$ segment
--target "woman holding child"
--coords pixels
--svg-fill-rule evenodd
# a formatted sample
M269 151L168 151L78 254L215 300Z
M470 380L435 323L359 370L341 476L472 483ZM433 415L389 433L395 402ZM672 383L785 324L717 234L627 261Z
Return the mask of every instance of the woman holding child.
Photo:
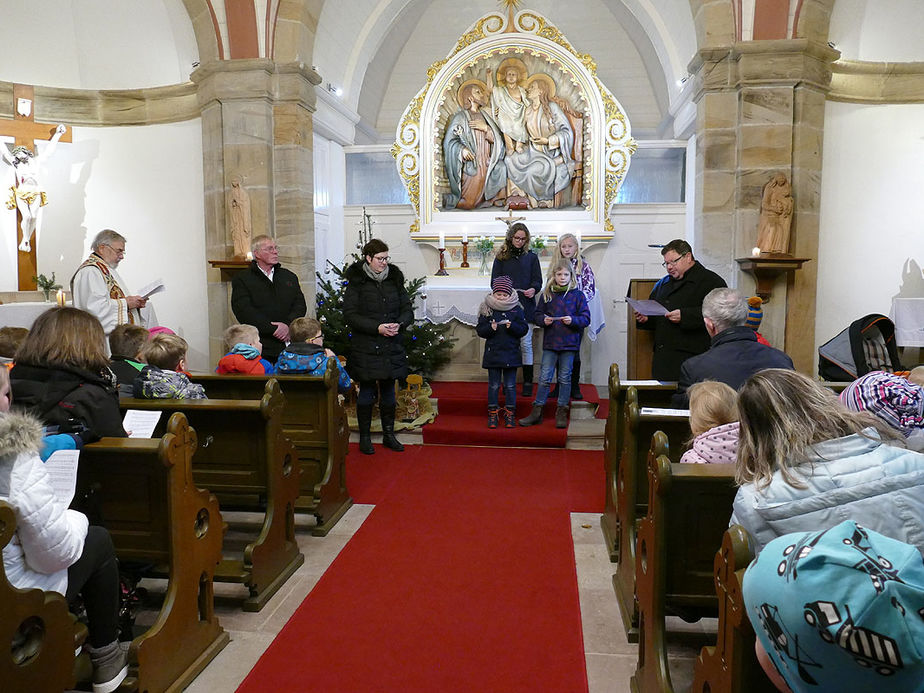
M832 393L799 372L769 368L752 376L739 391L740 438L736 474L739 486L730 523L742 525L756 540L756 551L778 536L791 532L824 530L849 519L894 539L909 543L924 551L924 454L905 449L903 436L869 413L848 411Z
M408 375L407 359L403 343L403 332L414 321L410 299L404 285L404 277L398 267L389 264L388 246L380 239L371 239L362 249L363 258L349 266L343 274L347 282L343 302L343 314L350 331L350 351L347 363L348 374L359 383L357 414L360 436L360 451L365 454L375 454L371 439L371 423L373 406L378 398L383 434L383 445L395 451L403 451L404 447L393 434L396 408L395 381Z

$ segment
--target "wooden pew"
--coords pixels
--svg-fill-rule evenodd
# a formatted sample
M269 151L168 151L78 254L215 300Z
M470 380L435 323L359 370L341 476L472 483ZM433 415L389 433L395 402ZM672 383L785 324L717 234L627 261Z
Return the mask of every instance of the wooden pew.
M92 671L89 657L83 653L75 659L75 650L83 645L87 636L86 626L76 621L62 595L37 589L18 589L8 582L3 564L0 560L0 691L60 691L74 687L78 681L88 681ZM0 501L0 550L8 544L15 531L16 523L14 510L6 501Z
M647 513L639 526L636 551L636 591L639 613L639 655L637 669L630 682L632 691L673 691L668 667L665 616L670 613L691 622L706 616L718 616L718 609L713 572L715 553L727 528L737 488L734 481L735 465L674 464L666 455L651 454L648 459L649 495ZM652 443L652 452L669 446L660 431Z
M755 636L743 602L742 585L745 570L753 558L752 542L747 532L738 525L733 525L724 534L721 547L716 554L714 564L715 587L718 599L719 616L717 644L713 646L704 647L696 660L692 693L775 693L776 689L764 672L757 659L754 648Z
M197 445L196 432L189 427L185 415L171 415L161 439L105 438L81 450L75 499L84 504L92 522L105 526L110 531L119 559L166 566L167 592L155 624L132 641L129 657L131 674L142 691L182 690L230 640L214 613L213 575L221 558L222 520L215 496L194 486L190 464Z
M608 384L610 406L606 424L604 442L604 462L606 477L606 495L604 512L601 518L601 526L612 563L617 562L619 539L617 511L617 473L618 463L621 456L624 435L626 395L630 387L636 387L637 399L642 407L668 407L672 396L676 389L676 383L666 382L656 384L643 381L620 381L618 364L613 363L610 368Z
M296 511L315 515L317 522L311 533L315 536L325 536L353 504L346 485L345 463L349 439L349 430L346 413L338 398L337 391L338 371L333 361L329 361L327 370L323 378L304 375L285 375L263 376L197 374L192 376L192 380L203 385L208 396L227 399L261 399L268 377L278 381L285 397L285 405L282 411L282 431L295 445L301 467L300 495L295 506Z
M684 441L690 436L688 416L668 414L642 414L637 401L637 393L635 387L629 387L626 398L623 450L617 470L617 535L619 552L613 583L621 611L626 635L630 642L638 642L638 610L635 597L636 577L636 539L640 518L646 514L648 502L648 460L650 456L667 455L672 461L678 461L683 449L681 445L668 446L668 438L677 441ZM666 431L667 436L655 438L655 432Z
M197 485L207 488L218 497L223 507L256 511L263 514L262 526L259 536L245 547L240 558L225 558L215 571L215 580L245 584L250 594L243 604L244 611L259 611L304 561L304 556L299 550L294 535L294 505L299 493L298 464L293 444L282 434L281 417L284 400L277 382L265 382L266 392L261 399L241 400L204 399L196 400L171 400L121 399L120 408L184 413L198 433L199 446L193 459L193 477ZM154 432L159 433L163 425L163 419Z

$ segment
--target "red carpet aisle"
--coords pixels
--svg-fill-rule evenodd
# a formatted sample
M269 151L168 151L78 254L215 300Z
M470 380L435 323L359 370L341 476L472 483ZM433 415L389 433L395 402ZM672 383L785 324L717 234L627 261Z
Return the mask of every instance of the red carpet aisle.
M433 382L431 397L438 399L438 414L435 421L423 427L423 439L425 444L564 448L567 440L567 429L555 429L554 418L556 402L548 400L544 409L545 420L538 426L504 429L502 422L497 429L487 429L487 382ZM523 418L530 412L533 398L519 396L520 386L518 383L517 418ZM586 401L597 403L598 399L595 386L583 385L582 392Z
M347 462L351 491L355 501L377 506L239 688L241 692L286 691L559 691L571 693L587 690L585 667L569 512L602 512L604 480L600 452L472 449L445 447L411 446L402 455L378 450L374 457L359 456L353 446Z

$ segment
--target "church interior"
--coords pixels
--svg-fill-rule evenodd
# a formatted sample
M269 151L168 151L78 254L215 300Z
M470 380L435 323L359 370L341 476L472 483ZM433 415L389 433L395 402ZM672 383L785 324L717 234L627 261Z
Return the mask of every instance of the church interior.
M877 313L895 319L903 363L910 368L924 361L924 58L924 4L915 0L661 0L348 0L35 0L4 5L6 36L0 47L0 148L32 147L47 200L28 252L21 249L22 218L13 202L0 209L0 327L15 304L42 302L35 276L55 277L69 299L69 282L101 229L116 229L127 241L120 274L134 290L159 280L166 289L153 297L159 322L187 340L190 372L211 373L224 352L222 333L232 322L230 279L247 261L235 255L234 218L245 195L249 235L275 238L281 265L296 274L312 315L321 280L331 280L370 237L381 238L406 278L426 278L415 318L448 324L454 343L452 360L434 379L485 382L482 344L469 319L491 285L478 263L499 248L514 215L548 243L539 255L545 274L557 236L573 232L595 274L603 328L581 347L582 383L605 402L615 366L624 379L648 379L636 365L634 320L625 298L633 281L663 277L661 248L673 239L686 239L698 261L745 295L764 298L761 334L791 357L796 371L817 378L820 347L861 317ZM470 83L500 92L510 64L525 93L544 92L558 113L572 115L567 148L565 197L546 197L517 182L508 156L507 200L484 193L472 210L457 206L448 143ZM327 537L311 536L303 523L295 526L304 565L259 614L243 613L236 599L240 585L216 587L216 612L231 641L186 684L191 691L259 690L255 664L373 513L383 471L354 495L356 502ZM565 546L574 580L567 598L580 606L575 631L584 648L576 689L600 693L628 691L637 666L639 633L627 638L597 504L570 508ZM758 233L764 187L782 173L791 188L788 235L781 252L762 253ZM715 618L689 624L671 616L673 688L691 687L699 645L716 634ZM382 690L468 690L455 682L385 676ZM567 464L604 467L601 449ZM538 690L530 685L507 687L483 680L485 690ZM409 473L386 452L387 469L404 478ZM404 459L428 466L427 454L416 449ZM489 252L475 250L484 235L494 241ZM1 168L14 186L13 165L5 158ZM550 179L561 173L561 160L552 156ZM359 454L350 445L348 471ZM67 131L52 145L58 123ZM290 690L309 689L310 677Z

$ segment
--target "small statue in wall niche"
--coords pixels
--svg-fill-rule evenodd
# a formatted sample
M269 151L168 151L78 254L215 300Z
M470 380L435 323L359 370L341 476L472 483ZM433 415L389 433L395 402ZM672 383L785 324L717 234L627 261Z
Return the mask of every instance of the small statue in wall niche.
M230 218L231 238L233 246L234 259L242 260L246 258L250 250L252 234L251 204L249 195L242 184L243 180L241 176L234 176L231 181L231 214Z
M757 246L762 254L789 254L790 233L794 203L792 196L791 186L786 176L782 173L778 173L769 180L763 190L758 230Z

